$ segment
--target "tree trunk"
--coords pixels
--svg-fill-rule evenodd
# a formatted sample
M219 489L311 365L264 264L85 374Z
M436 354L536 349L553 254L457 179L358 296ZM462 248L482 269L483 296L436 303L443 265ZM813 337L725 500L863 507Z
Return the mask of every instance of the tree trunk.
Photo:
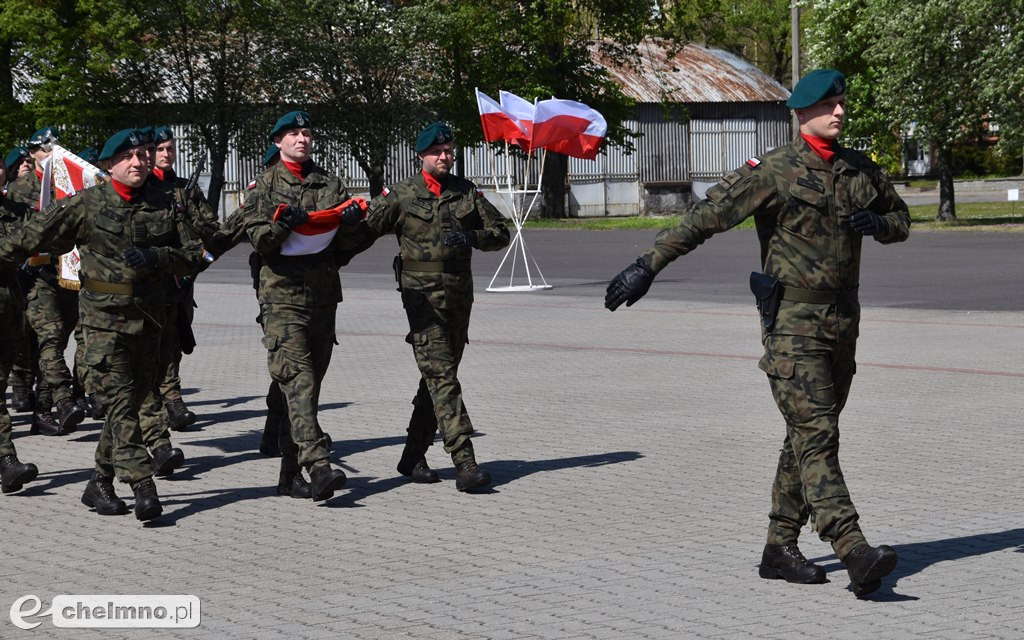
M543 187L541 217L550 218L567 218L568 214L566 205L567 189L568 156L560 153L548 152L544 165L544 172L542 178Z
M939 187L940 199L937 220L942 221L949 221L956 220L953 176L952 171L952 147L947 145L940 147L938 154Z

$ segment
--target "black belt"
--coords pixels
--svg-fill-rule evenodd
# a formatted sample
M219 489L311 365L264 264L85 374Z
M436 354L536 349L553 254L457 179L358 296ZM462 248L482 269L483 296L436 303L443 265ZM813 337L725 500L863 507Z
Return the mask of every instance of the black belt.
M403 259L403 270L408 271L430 272L437 273L447 273L451 274L469 272L471 269L471 259L457 259L441 261L422 261Z
M837 291L826 291L805 289L793 287L785 285L782 300L815 304L835 304L857 302L858 287L849 289Z

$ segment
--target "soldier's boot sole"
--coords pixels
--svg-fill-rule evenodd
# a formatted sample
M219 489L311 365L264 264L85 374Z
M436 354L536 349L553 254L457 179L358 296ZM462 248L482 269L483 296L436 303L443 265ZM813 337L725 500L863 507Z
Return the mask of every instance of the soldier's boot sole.
M82 504L96 511L97 514L107 516L124 515L128 513L127 505L123 501L115 504L108 504L98 503L92 500L90 496L84 494L81 499Z
M820 575L816 573L803 576L793 574L789 574L780 568L761 565L758 573L761 578L772 580L782 579L789 583L798 584L820 584L826 582L827 579L822 571Z

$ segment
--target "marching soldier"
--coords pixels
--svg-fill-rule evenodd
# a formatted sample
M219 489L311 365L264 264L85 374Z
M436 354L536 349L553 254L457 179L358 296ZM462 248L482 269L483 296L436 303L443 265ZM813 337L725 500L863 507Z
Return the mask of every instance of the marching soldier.
M163 512L153 478L153 465L142 439L138 414L142 401L155 386L157 373L153 355L157 351L161 325L165 320L166 273L188 275L197 272L202 262L202 247L189 229L176 217L174 204L164 191L145 185L149 173L147 152L136 129L123 129L107 140L98 159L108 162L112 181L58 201L28 219L15 238L0 242L0 262L15 262L36 250L67 251L76 243L81 253L81 309L86 345L86 362L95 372L107 414L96 451L96 467L81 500L102 515L120 515L128 510L113 488L114 475L131 486L135 497L135 515L141 522L156 518Z
M418 483L439 482L438 475L428 466L425 455L440 427L445 449L456 466L456 488L462 492L490 485L490 476L478 466L470 437L474 428L465 407L457 374L468 337L470 314L473 301L473 285L470 267L473 248L491 252L506 247L511 237L501 215L468 180L449 174L454 164L453 135L448 125L434 122L418 135L415 146L422 168L421 173L387 189L372 202L366 222L374 237L394 233L400 245L402 299L411 329L406 339L412 346L421 377L398 471Z
M37 339L39 366L41 377L32 424L32 432L47 435L63 435L73 432L85 416L84 409L75 402L73 375L65 360L64 351L78 321L78 293L59 285L55 255L44 255L29 256L22 270L28 275L26 293L27 303L26 318ZM42 164L51 155L52 145L58 140L54 127L43 127L33 134L26 146L35 163L35 171L29 172L11 184L8 194L9 199L37 209L42 185ZM57 412L56 419L51 412L55 406Z
M358 225L364 210L350 197L339 178L330 176L312 161L312 127L308 112L294 111L279 118L268 137L280 150L280 163L258 176L243 208L246 232L259 257L257 291L271 378L280 386L290 427L281 431L279 442L282 455L278 492L298 497L311 496L314 501L326 500L346 483L345 473L330 466L328 440L317 420L320 384L328 368L335 342L335 314L342 297L338 269L349 257L359 238ZM322 234L304 233L311 214L324 215L330 222ZM302 466L310 473L308 485L301 474Z
M13 264L0 264L0 482L0 488L3 494L15 492L37 477L38 470L35 464L20 462L12 439L12 421L6 407L6 390L9 375L23 335L24 315L24 301L17 275L17 266ZM19 207L9 201L0 192L0 242L16 234L23 217L16 211ZM0 185L4 180L4 171L0 168Z
M759 571L761 577L805 584L826 582L825 570L805 559L797 544L799 532L810 518L821 539L829 542L846 568L858 598L873 592L897 564L897 555L890 546L871 547L866 541L839 464L839 415L846 402L855 370L854 358L860 312L858 292L862 240L867 236L884 245L908 239L910 222L907 207L875 163L862 154L837 144L845 118L846 85L842 72L820 68L801 78L787 103L800 121L799 135L788 145L751 159L712 188L676 226L659 234L653 246L610 282L604 304L612 312L622 304L632 305L646 293L658 272L714 235L754 216L761 245L762 273L751 273L751 287L761 312L764 355L758 365L767 374L775 401L787 424L773 489L768 536Z

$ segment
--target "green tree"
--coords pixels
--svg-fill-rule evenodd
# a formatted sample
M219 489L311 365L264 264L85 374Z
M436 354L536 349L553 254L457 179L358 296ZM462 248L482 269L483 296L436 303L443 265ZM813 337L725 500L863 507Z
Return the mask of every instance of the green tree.
M856 96L857 88L870 89L866 97L874 106L863 111L871 117L862 127L875 132L901 130L913 122L918 136L937 149L940 196L938 220L956 219L952 163L952 145L976 132L988 110L978 72L978 61L994 40L990 0L812 0L809 39L814 43L808 54L815 66L837 66L851 73L851 95ZM856 119L859 111L853 106L850 111Z
M992 26L992 39L978 60L978 73L982 88L982 96L991 106L992 119L999 125L999 149L1006 157L1021 158L1021 151L1024 144L1024 66L1024 27L1024 3L1020 0L991 0L990 15L1002 17L998 23Z

